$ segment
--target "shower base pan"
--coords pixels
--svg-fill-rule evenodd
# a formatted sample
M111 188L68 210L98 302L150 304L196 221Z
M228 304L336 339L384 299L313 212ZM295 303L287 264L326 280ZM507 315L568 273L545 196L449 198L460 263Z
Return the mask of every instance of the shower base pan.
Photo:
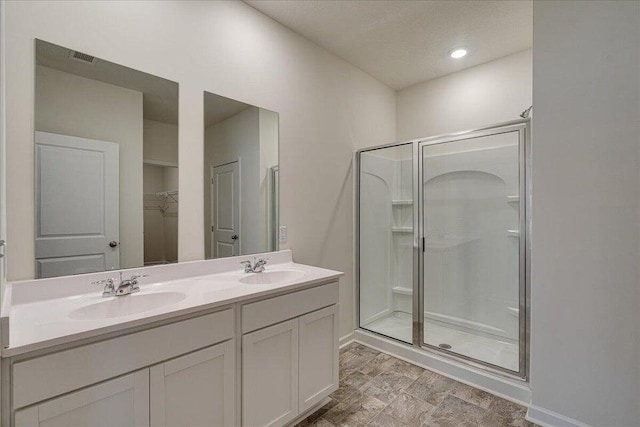
M440 347L459 354L514 371L518 370L519 357L517 344L485 336L477 335L447 326L439 322L425 318L424 329L424 342L435 347ZM367 330L408 343L412 342L412 316L407 313L396 311L363 326Z

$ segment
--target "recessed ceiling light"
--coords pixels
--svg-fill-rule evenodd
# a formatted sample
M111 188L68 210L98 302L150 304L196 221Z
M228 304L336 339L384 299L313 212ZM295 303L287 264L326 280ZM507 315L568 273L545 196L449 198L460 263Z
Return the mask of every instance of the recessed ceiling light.
M450 53L450 57L456 59L462 58L463 57L467 55L467 50L463 48L459 48L452 50Z

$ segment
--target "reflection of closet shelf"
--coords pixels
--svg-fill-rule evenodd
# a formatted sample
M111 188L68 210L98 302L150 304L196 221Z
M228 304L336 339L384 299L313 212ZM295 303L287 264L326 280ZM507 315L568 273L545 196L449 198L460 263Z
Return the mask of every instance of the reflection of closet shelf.
M173 206L177 207L179 199L179 191L167 191L151 193L143 193L143 206L144 210L156 210L161 212L165 216L177 216L177 212L168 212L171 207Z
M413 201L411 200L392 200L392 205L395 206L408 206L413 205Z
M413 233L413 227L392 227L392 232L395 233Z
M395 286L397 287L392 287L392 292L396 294L409 295L410 297L413 293L412 289L410 288L399 286Z
M507 236L512 237L519 237L519 231L517 230L507 230Z

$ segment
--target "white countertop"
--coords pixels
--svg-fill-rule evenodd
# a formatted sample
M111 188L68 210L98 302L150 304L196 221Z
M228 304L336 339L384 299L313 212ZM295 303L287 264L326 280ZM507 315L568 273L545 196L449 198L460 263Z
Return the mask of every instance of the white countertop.
M270 254L272 261L267 266L267 271L294 270L299 272L301 277L272 284L244 284L238 280L250 275L236 268L238 261L252 258L246 256L227 259L183 263L172 266L149 267L135 271L149 274L148 278L140 279L140 292L125 296L102 298L102 289L90 285L91 279L96 280L95 275L72 276L66 280L73 294L66 294L58 290L43 298L37 298L16 294L42 292L41 281L8 284L11 288L5 297L13 295L13 302L8 306L3 307L3 322L8 314L9 346L2 350L2 357L9 357L54 346L200 311L259 298L285 291L292 291L339 278L344 273L292 262L290 250ZM101 317L89 319L78 318L78 310L90 313L95 309L86 307L113 299L116 304L128 304L127 298L136 298L165 292L177 292L182 299L160 307L137 313L115 317ZM159 278L189 275L189 270L184 264L192 264L193 276L158 281ZM49 286L61 283L61 278L49 279ZM214 270L213 274L201 274L204 270ZM91 292L77 293L78 289L85 289ZM80 287L86 281L86 288Z

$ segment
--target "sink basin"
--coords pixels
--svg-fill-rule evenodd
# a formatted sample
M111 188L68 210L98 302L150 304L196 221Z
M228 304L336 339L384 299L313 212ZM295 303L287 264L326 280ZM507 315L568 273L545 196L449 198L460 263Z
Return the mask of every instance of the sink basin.
M70 319L85 320L112 318L131 315L149 311L179 302L186 298L185 293L175 292L159 292L155 293L139 293L125 296L115 297L74 310L69 315Z
M247 276L240 279L239 281L246 284L274 284L294 281L304 276L305 272L297 270L278 270L276 271L267 271L260 273L251 273Z

